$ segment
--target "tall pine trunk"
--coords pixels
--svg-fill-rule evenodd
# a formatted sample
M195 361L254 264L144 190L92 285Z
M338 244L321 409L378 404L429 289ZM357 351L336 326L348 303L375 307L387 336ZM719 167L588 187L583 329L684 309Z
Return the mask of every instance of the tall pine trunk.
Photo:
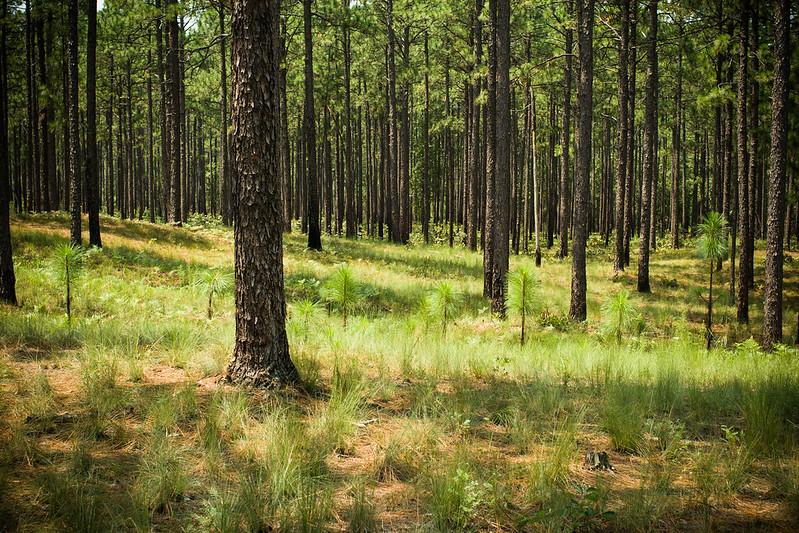
M236 337L233 357L228 367L228 378L235 382L264 387L297 382L299 375L290 358L285 326L286 308L283 277L281 181L280 176L278 50L279 16L279 0L234 0L232 11L232 37L233 73L232 116L233 125L232 148L236 178L233 192L236 324Z
M564 258L568 256L569 215L570 209L568 201L570 197L569 176L571 165L569 160L570 136L572 69L573 59L572 53L573 49L573 31L570 25L565 32L565 55L563 108L562 115L561 144L560 173L559 198L559 257ZM574 0L567 0L567 8L570 17L573 12Z
M789 45L789 24L790 0L774 0L774 75L772 87L772 114L771 147L769 160L766 255L764 301L763 345L766 350L771 350L775 344L782 341L783 251L787 146L789 67L790 56Z
M749 37L750 0L741 0L739 24L739 47L737 93L737 125L738 223L738 231L740 238L738 274L736 298L737 312L737 319L739 323L749 323L749 277L748 273L749 261L748 257L749 251L748 241L750 228L749 195L748 175L749 165L749 155L747 137L747 105Z
M578 34L578 57L580 66L578 79L577 94L578 111L576 133L576 156L574 208L574 225L572 267L571 299L569 315L572 320L585 321L587 316L586 297L586 248L588 233L589 187L592 148L593 62L593 46L594 0L578 0L577 14Z
M652 199L656 176L656 161L657 125L656 121L657 109L658 74L657 53L657 31L658 23L657 0L651 0L648 10L649 24L649 32L647 46L647 75L645 93L645 108L643 146L643 167L641 179L641 212L640 237L637 288L638 292L650 292L649 269L650 241L650 218L652 214Z
M96 81L97 12L96 0L88 0L86 4L86 10L88 21L87 44L86 52L87 56L86 85L86 155L85 159L86 171L85 175L89 233L89 245L102 247L99 218L100 204L97 150Z
M81 208L82 204L81 185L79 170L79 123L78 64L78 0L71 0L69 5L68 32L69 100L68 116L69 128L69 176L71 196L71 220L70 241L72 245L82 245L81 226Z
M0 302L16 305L17 301L10 229L9 214L10 193L11 189L10 183L8 153L8 117L7 46L7 0L2 0L2 11L0 11L0 168Z
M625 269L624 247L625 221L625 202L627 171L627 160L629 85L628 65L629 41L630 0L621 0L621 22L619 48L619 64L618 68L619 88L619 109L616 186L615 207L615 244L614 271L619 272Z
M305 59L304 100L304 119L303 130L305 138L305 170L307 189L308 248L320 251L322 248L320 231L319 210L319 196L317 178L316 143L314 102L313 44L312 37L312 17L311 8L312 0L303 0L304 8L304 37Z

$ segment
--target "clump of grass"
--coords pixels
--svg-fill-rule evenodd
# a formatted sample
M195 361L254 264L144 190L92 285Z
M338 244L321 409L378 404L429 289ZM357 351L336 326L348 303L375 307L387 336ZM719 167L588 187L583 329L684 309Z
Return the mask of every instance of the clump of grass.
M87 478L81 478L70 473L47 472L40 479L40 483L45 500L51 512L62 520L65 526L70 530L91 533L101 533L109 530L107 512L102 503L104 499L96 483Z
M436 433L433 425L425 422L408 423L406 426L391 434L381 449L374 463L373 469L376 477L379 481L413 481L423 467L435 453L436 443Z
M367 491L366 484L362 479L353 484L350 488L350 494L353 502L347 512L348 531L352 533L366 533L377 530L377 524L376 509L370 499L370 495Z
M110 430L117 429L113 424L116 412L124 406L128 398L126 391L118 387L119 368L117 358L89 353L81 362L81 386L85 404L89 410L89 417L86 431L90 437L97 438L108 436Z
M432 475L429 482L431 494L430 505L434 527L440 531L465 530L476 518L479 510L486 502L488 485L477 480L471 468L467 464L453 463L448 465L440 472Z
M537 424L529 417L527 413L516 407L513 407L504 413L500 421L506 428L509 442L517 449L519 453L524 454L530 451L540 430Z
M260 422L253 422L248 425L243 435L236 443L236 448L240 454L257 465L260 478L265 487L268 487L266 507L269 514L274 515L287 506L300 495L300 490L306 485L317 482L324 474L324 458L325 452L309 434L297 416L283 408L275 407Z
M154 434L142 452L140 462L132 488L132 496L135 503L142 509L151 514L156 513L171 514L173 505L179 496L183 495L188 487L189 480L185 471L184 460L181 450L166 437Z
M231 443L243 435L250 418L248 400L246 394L240 391L228 392L216 391L212 397L207 408L203 433L207 448L221 451L225 443Z
M47 351L51 352L56 350L71 349L79 346L82 339L82 329L79 324L72 327L66 327L62 318L53 316L40 312L33 312L24 314L16 313L8 313L0 308L0 344L17 348L18 350L29 349Z
M290 506L282 513L280 529L287 531L296 531L302 533L321 533L326 531L326 525L332 514L332 494L328 489L316 483L304 483L299 488L297 497L292 501Z
M190 384L182 387L173 392L168 392L155 399L150 405L147 415L147 419L153 432L166 435L175 431L179 424L188 422L196 416L197 408L197 400L194 386Z
M645 420L640 397L632 387L622 383L612 383L606 390L606 397L602 409L602 427L610 435L613 446L615 450L631 453L637 452L641 443Z
M334 374L331 395L327 404L320 408L310 424L312 433L318 441L318 445L336 450L346 450L349 441L356 431L357 417L364 408L366 391L362 376L356 366L352 365L342 368L337 362L334 368Z
M55 400L54 393L47 376L43 371L39 371L32 379L23 402L23 408L29 420L44 420L48 418L53 414L53 410L55 406Z
M270 529L269 520L265 507L265 500L269 488L264 486L262 473L256 468L251 468L246 470L234 486L229 483L223 488L212 487L209 492L209 498L204 501L202 511L197 517L199 522L206 530L221 533L234 533L242 531L265 531Z
M758 384L751 390L746 392L741 403L741 409L745 424L744 438L750 448L759 453L774 456L792 447L798 435L795 424L792 429L788 422L799 400L799 394L795 379L785 375L775 375Z
M544 502L558 498L560 494L568 484L570 475L569 466L577 451L576 440L578 421L582 419L582 412L575 417L564 419L554 431L551 446L548 450L544 460L533 465L531 473L532 477L528 497L534 501Z

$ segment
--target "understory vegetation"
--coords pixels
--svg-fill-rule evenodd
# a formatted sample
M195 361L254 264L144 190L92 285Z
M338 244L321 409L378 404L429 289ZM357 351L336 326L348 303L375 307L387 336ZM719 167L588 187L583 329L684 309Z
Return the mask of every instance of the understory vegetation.
M304 381L299 389L266 392L233 387L222 380L234 343L231 231L214 226L164 227L103 217L105 248L84 254L70 281L70 320L66 316L64 261L66 214L12 218L19 307L0 307L0 523L24 531L200 530L204 531L549 530L791 529L799 519L799 362L790 330L785 345L766 355L752 336L760 333L762 286L753 290L750 326L739 326L722 277L714 310L713 348L706 350L705 301L707 263L690 250L659 249L651 263L652 294L634 294L634 274L613 275L611 248L591 239L588 254L588 321L581 325L566 320L571 262L555 259L555 246L536 270L533 257L511 257L510 273L523 272L525 295L513 301L511 319L493 318L482 295L482 256L464 249L325 238L324 252L308 252L299 232L284 236L290 353ZM786 321L793 324L799 303L798 255L787 255L785 266ZM604 451L611 469L595 467L587 458ZM526 318L524 343L520 342L522 315Z

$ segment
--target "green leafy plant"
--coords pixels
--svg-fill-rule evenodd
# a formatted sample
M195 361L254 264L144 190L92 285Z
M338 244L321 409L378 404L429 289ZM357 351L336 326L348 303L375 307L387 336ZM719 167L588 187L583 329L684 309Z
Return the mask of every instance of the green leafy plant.
M207 294L207 316L210 321L213 316L213 299L214 295L220 295L230 290L234 283L233 277L232 273L219 269L206 269L195 281L193 285Z
M340 265L333 274L327 280L322 287L320 292L323 300L329 304L337 306L343 315L343 323L346 328L348 316L354 311L360 296L358 284L355 280L352 270L346 265Z
M527 316L532 313L535 302L534 298L535 292L534 293L535 280L534 276L530 271L523 267L519 267L508 275L506 296L506 306L510 311L519 315L521 319L521 330L520 343L524 346L525 338L525 329Z
M723 215L716 212L709 212L698 228L699 237L696 243L697 254L703 259L707 260L709 265L709 294L707 300L706 333L706 348L710 349L713 336L712 327L713 281L713 274L717 264L727 258L728 251L727 234L727 223Z
M603 323L603 329L607 334L611 334L615 337L618 344L621 344L623 334L630 331L636 322L638 317L637 311L630 298L630 293L626 290L621 290L609 299L602 305Z
M461 299L461 297L449 282L441 281L427 297L428 301L428 308L432 316L436 317L441 322L443 335L446 335L447 327L450 320L456 315Z
M466 467L458 465L452 465L447 470L431 479L431 502L434 524L439 531L464 530L476 517L479 509L485 502L488 484L477 481Z
M71 303L72 283L81 273L86 253L82 247L75 245L63 245L55 249L53 268L60 282L64 284L66 293L66 311L68 320L71 321Z

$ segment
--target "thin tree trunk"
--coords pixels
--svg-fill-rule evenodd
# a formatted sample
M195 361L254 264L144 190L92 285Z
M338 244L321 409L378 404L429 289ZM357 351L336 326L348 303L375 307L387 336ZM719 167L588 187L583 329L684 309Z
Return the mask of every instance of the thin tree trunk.
M506 280L509 264L509 229L511 169L510 162L511 135L510 102L510 0L496 0L495 50L496 62L496 126L495 139L496 173L494 179L495 208L494 233L494 250L492 292L492 311L504 318L506 310L505 303Z
M479 99L481 84L481 79L475 75L471 85L471 101L472 105L470 131L470 148L468 198L468 207L469 219L467 237L467 245L470 250L477 250L477 231L480 199L479 194L480 188L481 150L480 146L481 108ZM483 8L483 0L475 0L473 19L473 43L475 58L473 71L477 71L481 67L482 55L482 22L480 18Z
M78 67L78 0L71 0L69 6L68 56L69 72L69 105L68 114L70 139L69 148L69 172L71 188L71 224L70 237L71 245L82 245L81 226L81 181L79 173L79 122Z
M750 4L749 0L741 0L739 24L739 46L737 96L737 146L738 200L738 232L741 238L736 298L737 312L737 319L739 323L749 323L749 278L748 271L749 261L748 256L749 250L748 243L750 224L748 174L749 164L749 156L747 140L747 127L748 57Z
M97 153L96 82L96 55L97 33L97 9L96 0L87 0L86 9L88 21L87 44L87 60L86 83L87 88L86 101L87 108L86 151L86 192L87 200L89 235L89 245L102 247L99 216L100 207L99 184Z
M168 157L170 182L171 212L171 221L179 226L182 222L182 212L183 214L181 187L181 132L180 93L179 38L179 28L173 5L176 0L165 0L166 20L166 103L167 114L166 118L169 137L168 146L169 150Z
M314 101L313 45L312 36L312 20L311 5L313 0L303 0L304 8L304 35L305 57L304 104L304 123L303 127L305 138L305 166L306 182L308 186L307 192L308 248L314 250L321 251L322 247L319 223L319 196L317 179L316 144Z
M649 271L650 236L650 221L652 205L652 193L656 176L656 159L657 125L656 121L657 107L656 95L658 90L657 38L658 15L657 10L658 0L651 0L649 7L649 31L647 47L647 75L645 97L645 116L643 146L643 170L641 180L641 214L639 254L637 288L638 292L650 292Z
M561 168L559 198L559 258L568 257L569 212L570 208L568 201L570 196L569 177L569 171L571 167L569 160L570 137L571 99L573 51L573 31L570 25L565 32L565 52L566 56L564 74L564 94L561 136ZM567 0L567 8L569 16L574 12L574 0Z
M625 201L627 170L627 160L629 85L628 66L629 42L630 0L621 0L621 26L620 31L618 76L619 80L619 133L617 149L617 163L615 209L615 243L614 272L620 272L625 270L624 245Z
M8 95L7 34L7 0L2 0L2 6L0 28L0 302L13 305L17 304L14 267L12 253L12 244L10 230L10 215L9 208L11 189L9 177L8 144Z
M578 109L578 119L576 131L576 158L574 210L574 224L572 268L571 301L569 315L572 320L585 321L587 317L586 292L586 248L588 232L589 185L591 161L593 85L593 46L594 0L578 0L577 14L579 71L577 91Z
M429 244L430 240L429 230L430 220L430 170L429 172L430 158L430 98L429 75L430 66L429 61L428 34L425 30L424 37L424 53L425 61L424 84L424 121L422 134L423 136L423 157L422 180L422 204L421 211L423 236L425 244ZM472 227L470 224L470 231Z
M231 197L232 186L231 182L230 151L228 145L228 134L229 126L228 122L227 51L226 45L227 37L225 33L225 14L224 3L220 3L219 10L220 38L220 94L221 100L220 104L222 128L220 134L220 146L219 165L220 187L219 195L222 220L224 225L229 225L231 221L232 204Z

